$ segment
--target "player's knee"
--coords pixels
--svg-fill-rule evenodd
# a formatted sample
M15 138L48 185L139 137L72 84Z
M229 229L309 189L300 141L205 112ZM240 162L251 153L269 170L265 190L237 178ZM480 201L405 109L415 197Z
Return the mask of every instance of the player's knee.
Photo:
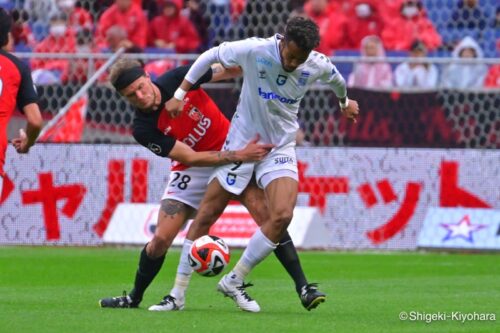
M208 221L210 220L196 220L191 226L190 228L189 235L195 239L207 234L212 224Z
M270 217L267 211L256 211L258 212L254 212L253 217L257 225L262 226L265 222L269 220Z
M167 251L171 244L173 240L168 238L169 237L163 237L157 236L155 235L146 248L147 254L150 258L157 258L163 256Z
M287 227L291 221L293 217L293 209L287 208L283 208L279 209L276 209L276 210L272 212L272 222L276 227L280 228Z

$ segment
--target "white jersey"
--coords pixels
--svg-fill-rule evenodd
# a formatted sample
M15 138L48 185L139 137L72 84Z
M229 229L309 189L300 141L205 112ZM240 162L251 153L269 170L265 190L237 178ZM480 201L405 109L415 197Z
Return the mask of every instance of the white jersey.
M244 40L224 43L219 46L217 52L218 61L226 67L240 66L243 70L243 85L238 106L231 122L230 132L237 132L239 137L247 138L236 145L227 142L226 148L235 149L242 148L248 140L259 134L263 143L271 143L279 147L283 146L295 141L295 137L299 126L297 121L300 102L311 84L318 80L331 86L337 96L342 98L346 96L345 81L327 56L315 51L311 52L307 60L292 72L286 72L282 66L279 49L279 43L283 38L280 34L266 39L260 38L251 38Z

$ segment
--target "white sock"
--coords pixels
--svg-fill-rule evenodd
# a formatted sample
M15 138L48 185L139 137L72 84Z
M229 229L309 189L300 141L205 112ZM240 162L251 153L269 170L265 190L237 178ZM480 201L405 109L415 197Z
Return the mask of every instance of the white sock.
M177 299L184 299L186 290L189 284L191 276L193 271L189 263L188 258L188 254L191 246L193 242L192 240L185 239L182 249L175 279L174 286L169 294Z
M230 279L235 280L236 283L241 283L253 268L269 255L276 247L277 245L267 238L262 232L260 227L254 234L251 238L242 256L236 265L233 269L228 275Z

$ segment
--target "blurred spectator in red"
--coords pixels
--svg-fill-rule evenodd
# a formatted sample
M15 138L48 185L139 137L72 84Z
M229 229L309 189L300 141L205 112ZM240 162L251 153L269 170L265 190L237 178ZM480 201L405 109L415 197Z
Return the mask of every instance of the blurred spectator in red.
M496 64L496 65L491 66L489 70L485 79L484 86L490 88L500 88L500 64Z
M209 19L206 18L204 14L206 8L202 7L200 0L187 0L186 7L182 11L182 15L190 20L195 28L199 36L201 45L197 51L202 52L206 50L209 46L209 35L208 30L210 23Z
M341 12L345 14L349 13L351 11L353 3L353 0L328 0L330 9L335 12Z
M126 49L125 53L141 53L142 49L130 43L127 35L127 31L123 27L118 25L111 26L106 32L106 48L100 50L102 51L113 53L117 51L122 47Z
M441 45L442 41L432 22L428 18L422 3L420 0L400 0L400 14L394 17L387 17L382 34L382 38L385 48L391 50L409 50L412 43L415 39L421 40L429 50L434 50Z
M230 0L230 5L231 17L233 21L233 22L238 20L240 16L243 12L245 8L246 4L246 0Z
M57 8L58 11L63 12L68 16L68 26L70 27L77 33L83 29L93 30L93 21L92 17L88 11L81 7L76 7L76 0L56 0Z
M35 46L35 40L32 32L30 27L28 23L29 17L28 13L24 10L20 10L14 9L12 12L12 19L13 23L11 31L14 40L14 44L17 45L22 44L31 47Z
M335 49L344 48L345 44L345 35L347 18L343 12L337 9L337 5L333 7L329 5L328 0L308 0L304 6L304 12L309 17L318 25L321 39L320 44L316 50L330 56Z
M349 86L354 87L374 89L378 88L382 89L391 87L392 85L393 77L391 67L387 62L380 61L376 62L363 62L363 59L377 57L385 57L385 51L379 36L366 36L361 43L361 54L362 56L359 62L355 63L353 71L349 76L348 81Z
M179 53L187 53L196 51L200 45L200 40L196 30L188 18L180 15L180 12L182 8L182 0L169 0L171 1L166 1L163 7L162 15L158 16L150 23L148 37L148 44L155 47L173 49Z
M34 48L34 52L39 53L76 53L76 37L75 33L71 28L67 28L67 16L63 13L59 13L52 16L50 20L49 35L45 38ZM67 82L68 69L70 60L66 59L53 59L49 60L37 58L33 58L31 61L31 67L33 71L33 75L36 76L35 71L49 71L62 82Z
M353 49L357 49L360 47L361 41L364 37L371 35L379 36L381 34L383 27L383 21L379 11L378 5L376 0L354 0L351 12L348 16L349 17L346 28L346 47Z
M382 1L378 1L379 14L380 13L381 14L384 21L390 20L395 17L400 15L401 7L401 0L384 0Z
M402 88L433 89L437 87L438 81L438 75L439 75L437 67L433 64L417 61L412 61L412 59L427 57L427 48L423 42L416 40L412 44L409 56L410 56L409 61L400 64L396 67L394 75L396 86Z
M484 80L488 71L488 67L483 63L451 63L444 68L442 78L442 84L444 88L467 89L476 89L483 86ZM475 40L470 37L464 37L454 49L451 56L456 59L464 59L483 58L483 51Z
M479 4L478 0L461 0L457 2L457 7L454 9L448 26L454 28L460 28L476 29L474 28L484 29L487 23L485 15L482 10Z
M136 46L142 48L146 47L147 37L147 32L148 22L140 6L132 2L132 0L115 0L115 3L104 12L99 20L96 36L100 47L104 47L106 46L105 42L106 32L109 28L115 25L118 25L124 28L127 33L129 47Z

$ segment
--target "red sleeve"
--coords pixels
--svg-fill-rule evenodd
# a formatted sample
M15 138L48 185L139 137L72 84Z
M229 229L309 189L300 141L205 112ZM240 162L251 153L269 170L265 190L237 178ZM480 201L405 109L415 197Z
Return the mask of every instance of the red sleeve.
M181 34L175 42L176 47L176 51L180 53L187 53L195 51L199 47L200 43L200 39L197 32L192 23L186 19L181 21L182 23L180 28Z
M81 25L86 28L91 29L93 28L93 21L92 17L89 12L82 8L80 9L82 9L81 13L80 22Z
M100 47L107 47L106 36L106 31L112 26L114 22L113 23L112 15L110 15L109 8L108 10L104 12L99 20L96 32L96 44Z
M148 30L148 22L144 14L141 9L137 7L137 10L134 15L136 15L138 20L137 27L137 29L135 30L133 35L129 36L129 38L135 45L140 47L141 48L145 48L147 43L148 38L147 34Z
M322 53L328 56L332 54L333 50L343 48L345 47L346 39L346 29L347 19L344 14L338 13L332 13L329 20L328 25L326 30L321 37L320 44L317 50Z
M394 50L403 49L397 44L401 44L398 40L399 37L397 31L398 31L397 26L398 25L392 24L386 24L386 25L383 30L381 35L384 47L389 50Z
M427 19L424 19L426 20L422 23L424 26L421 36L422 40L429 50L434 50L438 48L442 43L441 37L436 30L431 22Z
M157 34L156 26L159 19L159 16L157 16L149 23L148 36L147 44L150 46L151 46L155 47L154 41L159 38Z
M499 87L500 85L500 65L495 65L490 68L487 75L485 79L484 86L487 87Z

